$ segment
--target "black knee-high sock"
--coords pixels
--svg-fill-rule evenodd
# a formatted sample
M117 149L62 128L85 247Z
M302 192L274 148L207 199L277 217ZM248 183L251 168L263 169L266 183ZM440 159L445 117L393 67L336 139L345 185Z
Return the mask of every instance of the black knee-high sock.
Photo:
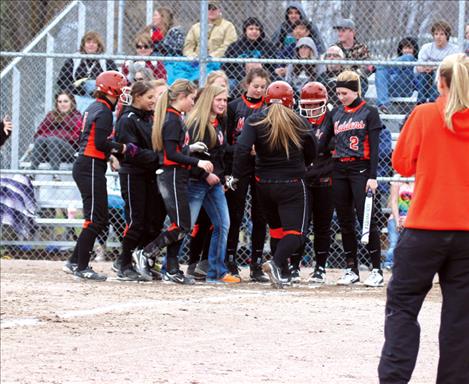
M290 262L293 269L300 269L300 264L303 257L305 248L304 245L303 245L294 252L290 258Z
M328 256L328 252L326 251L316 251L316 268L321 267L325 269Z
M85 269L88 265L90 260L91 254L97 234L87 228L84 228L81 233L79 237L77 242L78 252L78 270L80 271Z
M78 239L77 238L77 242L75 247L71 256L68 260L71 263L76 264L78 263L78 259L79 247Z
M124 237L122 243L122 253L121 253L118 258L120 266L121 264L121 269L124 270L130 266L131 264L132 256L132 252L136 249L138 245L138 241L130 238Z
M302 236L292 235L287 235L282 238L278 243L274 255L274 261L277 266L281 266L285 265L287 261L298 248L302 245L303 241Z
M166 266L166 270L171 273L173 273L179 269L178 255L180 248L182 244L182 240L177 240L179 241L174 242L167 246Z

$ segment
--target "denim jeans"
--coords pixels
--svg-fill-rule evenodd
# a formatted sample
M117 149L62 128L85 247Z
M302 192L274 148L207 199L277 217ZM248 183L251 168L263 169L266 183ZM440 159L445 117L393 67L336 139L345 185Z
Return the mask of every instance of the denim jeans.
M376 80L377 102L377 106L388 105L390 97L410 97L416 88L416 78L412 67L402 67L378 66L376 70ZM396 58L395 61L404 62L409 62L416 61L415 56L407 54Z
M396 223L394 219L389 219L387 225L389 245L388 251L387 249L386 253L386 257L384 263L384 267L392 267L394 259L394 250L396 246L399 236L399 232L398 232L396 227Z
M208 258L208 265L207 278L212 279L217 279L221 278L227 273L227 269L225 265L225 258L227 241L230 222L228 207L222 185L218 184L213 187L206 183L208 182L190 179L188 187L188 196L191 215L191 227L195 224L201 208L203 206L209 217L214 227L210 243Z
M435 82L435 71L431 73L420 73L417 75L418 83L417 81L418 98L417 102L418 104L435 101L439 94Z

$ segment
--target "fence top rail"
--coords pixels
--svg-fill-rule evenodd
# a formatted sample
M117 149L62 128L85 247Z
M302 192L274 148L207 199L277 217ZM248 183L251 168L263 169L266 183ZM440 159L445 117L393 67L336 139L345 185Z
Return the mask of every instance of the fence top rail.
M253 62L265 64L282 64L286 63L293 64L321 64L368 65L399 66L407 66L411 67L418 66L437 66L441 63L436 61L422 62L417 61L411 62L390 61L378 60L329 60L313 59L309 60L289 59L271 59L249 58L217 58L209 57L204 62L229 63L248 63ZM118 61L135 60L177 62L201 62L203 58L184 57L154 56L120 55L112 55L102 54L98 55L73 53L57 53L35 52L18 52L0 51L0 57L23 57L46 58L92 59L102 59Z

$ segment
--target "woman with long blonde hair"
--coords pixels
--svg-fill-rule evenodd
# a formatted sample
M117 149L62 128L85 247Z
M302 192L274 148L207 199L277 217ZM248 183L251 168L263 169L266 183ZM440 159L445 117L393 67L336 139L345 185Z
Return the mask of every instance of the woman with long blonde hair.
M251 152L254 145L256 154L255 165L256 188L264 215L270 228L271 244L273 259L263 264L263 271L269 275L273 287L281 288L289 283L288 258L303 245L309 221L308 192L304 182L306 170L306 164L310 164L316 155L315 139L309 133L309 123L295 113L292 109L294 103L292 87L286 82L276 81L267 88L266 101L268 108L249 117L245 122L242 132L237 141L232 176L227 179L227 187L234 190L239 179L247 176L250 170Z
M224 171L225 139L225 130L223 124L223 116L227 107L227 88L213 85L204 88L200 94L196 104L186 120L192 142L202 141L209 150L196 154L199 159L210 159L214 167L213 172L206 172L197 169L192 171L188 187L188 195L191 214L191 222L194 226L202 206L213 224L213 228L208 255L208 268L206 276L206 282L213 283L240 283L240 278L229 274L224 263L227 239L230 222L227 204L223 188Z
M163 247L167 247L166 270L163 276L164 280L184 284L194 283L192 279L188 279L180 269L177 256L184 237L191 229L191 220L187 190L189 172L192 167L198 167L210 173L214 170L211 162L190 156L190 152L203 151L207 148L201 142L189 146L189 139L186 126L183 120L182 114L187 113L193 108L196 89L194 84L187 80L181 79L174 82L160 97L156 105L152 133L152 142L153 148L158 154L160 167L157 178L158 186L171 222L170 226L142 249L134 251L133 256L137 271L143 275L149 275L149 258L155 257Z
M442 297L441 323L439 333L439 361L436 383L469 383L468 357L469 353L469 339L466 334L469 327L469 110L469 59L464 53L448 55L440 65L437 73L439 97L433 102L417 106L406 121L392 157L393 168L401 175L407 177L415 176L415 188L402 233L394 253L393 276L388 286L384 328L385 340L378 370L380 382L409 382L414 368L419 348L420 327L418 323L418 316L426 295L431 288L434 277L438 273Z

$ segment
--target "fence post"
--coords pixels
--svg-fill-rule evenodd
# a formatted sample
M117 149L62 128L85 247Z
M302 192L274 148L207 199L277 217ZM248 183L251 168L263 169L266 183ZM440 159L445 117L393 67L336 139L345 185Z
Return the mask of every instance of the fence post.
M153 0L146 0L146 25L150 25L152 23L153 9Z
M77 38L77 51L79 51L81 40L85 33L86 25L86 7L81 0L78 4L78 17Z
M119 0L118 24L117 47L117 51L120 55L123 51L122 44L123 40L124 26L125 4L125 0Z
M53 92L54 83L53 78L53 67L54 59L49 57L46 60L45 88L45 114L52 110ZM55 39L49 32L47 35L47 45L46 49L47 53L54 53L54 45Z
M19 143L20 121L20 113L21 83L21 75L19 70L15 67L13 68L12 85L12 120L13 128L11 136L11 169L19 169Z
M108 1L106 2L107 6L106 29L106 53L109 54L113 54L114 44L114 11L115 5L114 1Z
M461 52L464 52L465 26L465 7L466 1L464 0L459 0L459 7L458 28L458 44Z
M204 86L205 84L207 73L208 42L208 0L200 0L200 39L199 44L200 48L199 53L199 85Z

